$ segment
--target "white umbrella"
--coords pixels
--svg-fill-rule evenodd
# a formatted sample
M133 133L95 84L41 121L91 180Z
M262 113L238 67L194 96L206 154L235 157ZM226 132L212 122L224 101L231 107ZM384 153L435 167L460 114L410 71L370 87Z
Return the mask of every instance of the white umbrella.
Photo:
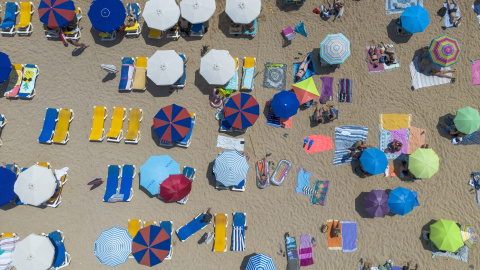
M232 21L239 24L248 24L255 20L259 16L261 9L261 0L226 0L226 4L225 11Z
M167 30L173 27L178 22L180 15L180 9L174 0L149 0L146 4L142 15L145 21L150 28L157 29L163 31Z
M21 172L14 186L14 192L18 195L20 199L23 203L32 205L37 206L41 204L51 198L54 193L57 186L56 179L52 171L48 168L37 165L34 165L22 172Z
M193 24L202 23L208 20L212 16L215 11L216 7L215 0L182 0L180 3L181 12L181 16L188 21Z
M53 245L48 237L36 234L30 234L30 235L15 245L15 250L13 254L12 264L18 270L26 269L27 270L44 270L49 269L52 265L54 259L55 249Z
M234 76L235 68L235 61L227 50L217 50L213 49L202 58L201 57L200 69L200 73L205 79L209 84L216 85L221 85L225 84Z
M172 85L182 76L183 72L184 63L182 58L173 50L157 50L152 57L148 59L147 64L147 76L157 85Z

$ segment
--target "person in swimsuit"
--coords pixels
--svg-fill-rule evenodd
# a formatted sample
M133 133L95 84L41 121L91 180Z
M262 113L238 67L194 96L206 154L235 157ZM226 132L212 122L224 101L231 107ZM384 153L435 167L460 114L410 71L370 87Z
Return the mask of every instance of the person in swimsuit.
M307 56L301 64L297 73L295 76L295 82L296 82L300 81L305 74L306 71L311 60L311 57L310 60L308 54Z
M390 46L386 46L382 41L381 43L381 47L379 44L380 50L381 48L382 53L386 54L388 56L388 60L385 62L388 66L392 64L396 61L395 50L394 52Z
M447 1L447 7L448 13L450 17L450 22L456 27L458 27L460 24L460 20L456 13L457 13L458 8L458 4L459 0L456 2L453 0L452 0L452 4L455 6L452 8L450 8L451 4L448 3L448 0Z
M128 21L127 22L126 27L133 27L135 25L136 21L136 17L133 10L132 9L131 4L129 7L129 14L127 18Z
M369 48L369 53L371 57L369 60L371 64L372 64L374 68L377 68L379 64L379 59L377 51L377 47L373 46Z

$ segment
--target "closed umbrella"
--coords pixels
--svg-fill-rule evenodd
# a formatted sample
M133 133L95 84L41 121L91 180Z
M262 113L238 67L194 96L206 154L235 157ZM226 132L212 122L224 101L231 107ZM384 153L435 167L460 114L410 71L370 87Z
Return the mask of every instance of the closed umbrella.
M408 169L416 178L429 178L437 172L439 168L439 159L436 153L431 149L418 148L414 153L409 156Z
M12 69L12 64L10 60L8 55L2 52L0 52L0 83L2 83L7 80Z
M181 15L183 18L193 24L202 23L208 21L210 17L214 14L216 7L215 0L182 0L180 3Z
M245 93L239 93L239 94L232 96L224 106L224 115L227 121L231 126L239 129L243 129L247 128L251 126L255 123L259 116L259 105L253 96Z
M281 117L282 118L287 119L291 117L297 113L300 104L295 94L291 92L284 90L274 95L273 99L270 106L277 117Z
M200 69L200 73L205 79L209 84L216 85L224 85L234 76L236 63L228 51L224 50L217 50L213 49L201 58Z
M476 247L477 243L478 236L476 232L471 225L467 223L463 223L461 226L461 231L462 239L465 245L466 245L470 248L472 248Z
M132 251L132 237L126 229L118 227L113 227L109 229L102 232L95 242L94 254L97 257L101 264L107 265L113 267L126 262L128 258Z
M179 164L168 155L163 155L159 156L152 156L141 166L140 171L140 185L148 191L152 195L157 195L159 191L159 186L169 175L174 174L180 174L180 169Z
M331 34L327 35L325 39L320 43L320 55L322 59L323 59L331 65L344 63L343 62L347 59L350 54L350 41L341 33L336 34Z
M163 262L170 251L171 241L171 237L162 227L151 225L144 228L140 229L133 240L132 245L132 254L135 259L139 264L151 267Z
M468 106L458 110L457 111L456 115L453 121L457 130L467 135L479 130L480 124L480 116L478 110L476 110Z
M172 85L182 76L183 72L184 62L182 58L173 50L157 50L152 57L147 60L147 76L157 85Z
M53 263L55 253L55 249L52 243L49 238L38 234L31 234L15 245L15 249L13 253L12 264L18 270L43 270L50 269Z
M259 15L261 10L261 0L226 0L226 4L225 11L229 18L234 22L238 24L246 24L250 23L256 19Z
M386 168L388 165L388 161L386 157L385 153L377 148L376 149L375 147L364 150L360 158L360 160L363 170L373 175L384 173Z
M102 32L110 33L120 28L124 23L126 16L126 10L123 4L120 0L93 0L89 10L88 15L92 24L92 27Z
M174 0L149 0L145 5L142 15L145 21L150 28L157 29L163 31L167 30L171 28L177 24L180 16L180 9Z
M434 63L438 64L438 65L446 67L456 63L458 61L461 51L461 49L458 43L458 40L452 37L445 35L443 35L434 39L433 39L429 48L429 53L430 57Z
M320 95L317 89L312 77L309 77L308 79L298 82L292 85L294 92L295 93L300 104L302 104L320 97Z
M57 181L52 171L48 168L38 165L34 165L22 172L21 172L14 186L14 190L15 192L23 203L32 205L37 206L43 203L52 197L54 193L57 186Z
M187 196L190 192L192 187L192 182L182 174L174 174L169 176L160 184L159 195L163 199L168 202L173 202L181 200Z
M246 269L247 270L276 270L276 268L272 258L261 253L250 258L247 264Z
M402 216L412 211L414 207L419 205L417 198L416 192L412 192L411 190L401 187L398 187L390 192L388 200L388 205L392 213L398 214Z
M155 116L153 120L154 120L153 128L160 139L166 141L170 143L178 141L183 140L191 128L191 117L189 112L184 108L175 104L174 104L161 108Z
M464 245L461 234L460 229L457 224L453 221L449 220L440 219L434 223L430 225L430 231L429 238L435 245L439 250L446 251L455 252L456 250Z
M216 181L220 182L225 187L235 186L239 185L242 181L246 179L249 168L249 165L247 161L245 156L235 150L227 150L221 153L215 160L213 168L213 172L215 175Z
M414 5L416 6L411 6L407 7L400 17L401 21L401 25L403 29L410 33L414 33L423 32L430 22L428 11L419 5Z
M388 205L388 196L384 190L380 190L376 189L378 190L373 190L366 196L365 197L365 203L364 201L365 210L373 217L385 217L390 211L390 209Z
M75 6L73 1L69 0L42 0L38 7L38 12L40 20L43 23L49 28L61 28L66 26L74 19L75 13Z
M15 198L14 185L17 178L17 176L11 170L7 169L4 167L0 167L0 206L7 204Z

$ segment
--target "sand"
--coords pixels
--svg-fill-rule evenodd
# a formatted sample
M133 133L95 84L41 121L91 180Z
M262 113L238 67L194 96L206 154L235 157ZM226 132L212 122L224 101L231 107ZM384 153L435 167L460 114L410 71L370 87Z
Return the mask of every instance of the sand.
M72 256L71 269L111 269L99 263L93 253L94 243L100 232L113 226L127 227L127 219L157 220L172 220L175 229L191 220L194 216L210 207L214 213L229 213L228 244L230 250L232 212L247 212L246 251L240 252L212 253L212 245L198 244L203 234L214 229L211 225L182 243L173 235L173 259L158 266L165 269L242 269L252 253L263 253L272 257L278 269L285 269L287 259L277 254L285 232L297 237L308 232L317 239L317 247L313 249L315 265L311 269L358 269L360 257L377 265L391 258L396 266L411 260L420 263L423 269L466 269L468 265L459 261L433 258L420 240L422 228L432 220L441 218L470 223L480 230L479 209L467 183L471 171L478 170L478 146L454 146L437 129L439 117L468 105L477 109L478 89L471 86L470 59L477 59L478 23L470 3L461 2L463 24L458 28L442 30L443 22L436 14L441 2L425 1L425 6L430 12L431 22L425 32L413 35L407 42L389 40L394 35L393 22L399 15L385 16L384 1L347 1L343 18L324 21L312 11L320 2L308 0L303 7L285 6L282 1L263 1L257 37L252 38L229 36L223 1L217 1L217 10L211 19L208 33L201 40L181 37L178 41L147 39L148 27L140 20L143 30L139 38L117 38L115 42L101 43L87 16L90 1L75 1L84 11L81 41L92 46L82 52L74 51L72 46L65 48L61 41L46 40L36 11L33 18L34 33L29 37L1 37L0 50L10 55L12 62L37 64L41 68L33 100L14 100L0 99L0 112L7 117L8 123L2 132L1 161L27 167L38 161L49 161L55 169L69 166L69 180L62 193L62 203L56 208L41 209L27 206L1 207L0 231L16 232L22 239L32 233L49 232L59 229L64 232L66 249ZM308 119L314 109L301 110L293 117L292 129L278 129L267 126L263 114L248 132L237 136L245 138L247 151L251 157L245 192L216 191L211 173L214 159L223 149L215 148L219 125L214 117L215 110L209 106L209 95L212 89L199 73L201 47L206 44L215 49L228 49L233 57L257 57L257 75L253 94L260 104L262 113L265 104L278 90L262 88L264 61L288 64L287 87L292 83L292 62L299 62L293 58L313 50L317 63L318 46L327 34L341 32L351 41L351 57L335 71L320 69L318 73L334 77L334 94L339 90L336 85L341 77L353 79L354 103L339 103L340 118L331 124L311 127ZM403 182L397 178L386 178L380 175L361 180L353 173L351 164L332 166L333 150L305 155L302 145L304 136L319 134L334 137L334 128L343 125L363 125L369 127L368 144L378 145L378 121L380 113L412 113L412 125L427 130L427 142L440 157L440 171L430 179L417 183ZM108 164L134 164L138 169L150 156L168 154L183 166L191 166L198 170L187 205L169 204L150 197L138 188L139 178L134 179L134 197L130 203L102 203L105 183L92 191L86 183L97 177L106 178ZM190 57L185 88L169 94L169 87L157 87L150 83L146 92L118 93L119 74L111 80L99 66L104 63L121 66L121 57L151 56L157 49L173 49ZM460 60L454 67L458 71L456 83L410 91L411 79L408 67L415 51L443 33L459 38L463 50ZM93 115L93 106L107 106L110 115L105 124L108 130L113 106L144 109L144 119L140 127L142 138L137 146L105 142L93 143L88 141ZM160 108L173 103L183 106L198 116L189 149L158 147L152 137L152 118ZM373 189L393 189L400 186L418 191L421 206L405 216L390 216L374 219L366 217L363 210L363 195ZM67 145L44 145L37 142L42 126L46 107L74 109L75 117L70 128L70 140ZM321 234L319 228L328 218L358 222L358 250L353 253L326 250L326 236ZM254 163L267 153L273 153L268 159L276 163L284 157L293 163L293 168L282 186L259 190L255 184ZM401 69L378 74L369 74L365 60L365 47L381 41L395 44ZM299 165L312 172L311 183L316 179L331 181L325 207L311 205L305 196L294 193ZM309 38L298 36L289 46L283 46L282 28L297 24L301 19L305 22ZM116 269L146 269L131 259ZM480 263L476 250L471 250L469 263L477 267ZM314 76L317 87L321 89L320 76Z

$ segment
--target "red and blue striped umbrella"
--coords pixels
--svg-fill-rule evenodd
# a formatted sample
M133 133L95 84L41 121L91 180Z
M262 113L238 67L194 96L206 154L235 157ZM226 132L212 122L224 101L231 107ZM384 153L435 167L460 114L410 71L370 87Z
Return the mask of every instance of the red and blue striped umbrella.
M162 262L170 252L171 242L171 237L162 227L151 225L139 230L132 242L132 254L138 263L147 266L151 267L158 264Z
M226 103L224 110L224 114L227 121L231 126L240 129L244 129L249 127L253 125L259 116L259 105L253 96L245 93L241 93L231 97Z
M40 21L47 25L50 28L59 28L67 26L73 19L75 15L75 7L73 1L69 0L42 0L39 5L38 10Z
M173 104L168 106L164 107L155 115L154 120L154 129L160 139L172 143L184 139L191 127L191 117L189 112L184 108L175 104Z

